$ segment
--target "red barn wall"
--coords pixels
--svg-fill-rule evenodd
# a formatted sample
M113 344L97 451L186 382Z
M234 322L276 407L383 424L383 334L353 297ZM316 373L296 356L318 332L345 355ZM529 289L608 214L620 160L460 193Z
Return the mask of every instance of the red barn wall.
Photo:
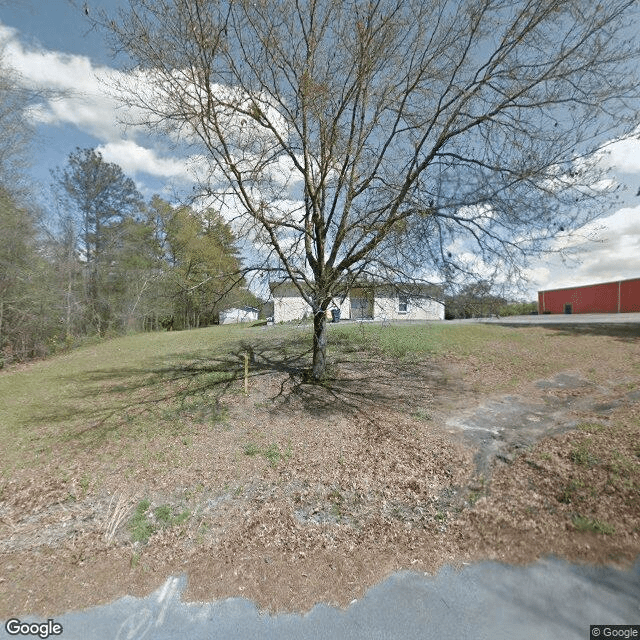
M622 281L620 284L620 312L640 312L640 279Z
M568 288L539 292L539 313L549 312L555 314L564 314L566 304L572 304L572 313L597 313L640 312L640 279L630 280Z

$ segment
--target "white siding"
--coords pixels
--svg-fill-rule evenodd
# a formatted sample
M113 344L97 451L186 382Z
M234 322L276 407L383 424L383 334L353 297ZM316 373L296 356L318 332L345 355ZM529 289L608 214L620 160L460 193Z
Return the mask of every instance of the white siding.
M274 323L296 320L311 316L311 308L298 293L297 296L291 295L280 295L274 296Z
M243 309L233 308L220 312L219 317L219 324L226 324L257 321L258 317L258 311Z
M293 321L312 317L312 312L311 307L306 303L297 290L281 285L274 290L273 295L273 300L274 306L273 317L275 323ZM328 311L328 318L331 319L331 309L335 306L340 307L341 319L348 319L350 315L350 304L348 296L340 305L340 298L335 298L335 305L331 304Z
M399 305L400 300L398 296L384 295L386 296L376 295L374 303L374 318L382 320L433 320L444 319L444 304L440 302L427 298L413 297L409 297L407 312L399 312Z
M377 288L373 304L374 320L433 320L444 319L444 303L425 297L409 297L407 312L399 312L399 296L394 291L387 287ZM311 317L312 313L311 308L292 285L283 284L275 288L273 292L273 312L274 322L286 322ZM351 302L349 296L339 305L342 319L351 319ZM365 292L361 289L356 290L359 298L363 298ZM330 310L335 305L330 305L327 316L331 318ZM336 298L334 303L338 304L340 300Z
M420 307L425 315L427 320L444 320L445 314L445 310L444 303L431 299L422 299L420 302Z

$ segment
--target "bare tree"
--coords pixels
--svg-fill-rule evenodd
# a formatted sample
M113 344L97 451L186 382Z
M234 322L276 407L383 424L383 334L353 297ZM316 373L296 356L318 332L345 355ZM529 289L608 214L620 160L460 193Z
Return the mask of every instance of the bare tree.
M27 167L33 132L26 115L26 111L35 96L34 92L25 89L20 86L19 77L13 70L3 64L0 48L0 132L0 183L15 193L25 188L24 174Z
M208 167L200 176L202 193L218 197L224 210L239 212L249 238L268 249L268 268L294 282L314 313L313 378L320 379L325 373L326 311L331 301L363 276L431 279L478 272L486 280L493 268L506 276L516 273L529 255L544 248L558 234L578 228L602 210L595 205L607 192L599 150L609 141L630 134L637 121L636 3L630 0L401 0L130 0L128 9L115 16L98 16L116 51L126 54L131 73L115 85L140 120L194 146Z

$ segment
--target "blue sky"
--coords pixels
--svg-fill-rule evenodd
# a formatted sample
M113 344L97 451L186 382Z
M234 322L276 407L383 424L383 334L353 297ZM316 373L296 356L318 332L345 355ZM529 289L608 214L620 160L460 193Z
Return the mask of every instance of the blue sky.
M108 93L104 80L117 69L100 33L90 30L84 19L81 0L75 8L69 0L0 0L0 41L4 46L3 62L19 72L21 82L30 87L40 87L64 93L55 99L45 100L29 113L37 132L33 156L33 177L45 203L49 197L50 170L63 165L75 147L97 147L107 161L118 163L133 180L145 197L159 193L170 199L174 192L190 190L192 185L186 158L180 156L167 140L136 127L125 128L119 124L120 105ZM528 284L529 296L532 300L537 290L640 276L640 197L635 196L640 186L640 139L613 144L606 162L613 167L612 175L623 187L611 215L583 230L579 237L564 242L576 249L575 259L566 264L558 257L552 256L531 265ZM123 0L88 0L89 11L99 7L115 9Z
M118 163L135 182L145 197L159 192L169 197L176 190L185 189L191 182L184 159L176 156L167 141L152 138L141 128L123 126L118 122L123 110L109 93L104 81L117 69L101 34L90 28L84 17L81 1L76 8L69 0L6 0L5 4L0 0L0 40L4 45L3 62L18 72L22 82L31 88L41 88L62 94L50 100L45 100L32 110L31 118L37 129L36 142L32 157L34 177L38 183L47 186L51 181L50 170L63 165L71 152L77 147L97 147L108 161ZM114 9L123 3L118 0L95 0L88 3L91 8L100 7Z

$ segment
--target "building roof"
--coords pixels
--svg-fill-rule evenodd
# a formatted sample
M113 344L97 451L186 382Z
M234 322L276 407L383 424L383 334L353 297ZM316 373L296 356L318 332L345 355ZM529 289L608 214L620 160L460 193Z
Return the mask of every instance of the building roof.
M552 288L552 289L539 290L538 293L545 293L554 291L571 290L573 289L589 287L605 285L631 282L640 280L640 276L635 278L623 279L604 282L592 283L585 284L581 285L576 285L565 287Z
M409 291L421 290L422 291L429 290L433 295L429 296L437 300L436 295L442 296L442 289L440 285L424 283L408 282L400 282L402 281L391 282L383 280L378 281L365 280L354 282L347 290L374 287L384 288L386 287L399 288L405 288ZM296 287L296 283L290 279L284 279L279 281L270 282L269 287L272 293L278 287L285 285ZM299 280L298 284L304 287L306 286L303 280Z

